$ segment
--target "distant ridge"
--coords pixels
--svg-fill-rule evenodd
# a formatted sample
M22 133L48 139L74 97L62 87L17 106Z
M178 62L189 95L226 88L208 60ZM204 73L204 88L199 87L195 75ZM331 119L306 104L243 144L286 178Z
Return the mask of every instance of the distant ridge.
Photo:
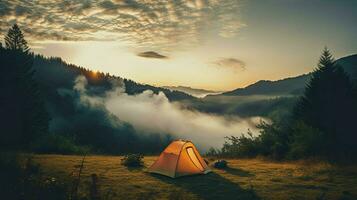
M222 95L230 95L228 96L237 95L279 95L294 94L298 94L302 92L304 88L306 83L309 79L311 75L312 74L306 74L295 77L289 78L288 78L275 81L265 80L261 80L255 83L244 88L239 88L235 90L228 92L222 93Z
M191 99L196 98L186 93L178 91L172 91L168 89L157 87L151 85L138 83L132 80L123 78L105 73L92 71L83 67L78 66L73 64L69 64L64 61L60 58L56 57L45 57L41 55L34 55L34 68L36 71L35 77L40 84L42 88L51 93L57 93L57 89L62 88L73 89L75 79L79 76L82 75L86 77L88 81L90 87L98 87L99 94L111 89L112 80L122 80L125 84L125 92L130 95L133 95L141 93L146 90L150 90L157 94L162 91L170 101L174 101L187 99Z
M218 91L208 90L203 89L193 88L186 86L162 86L162 88L164 88L168 89L172 91L178 91L183 92L196 97L201 98L211 94L218 94L222 92Z
M307 83L311 76L311 72L307 74L304 74L299 76L287 78L279 80L274 81L266 80L261 80L255 83L244 88L240 88L227 92L220 94L226 96L233 96L256 95L298 95L302 93ZM343 67L346 73L348 73L352 79L357 79L357 54L347 56L336 60L336 63Z

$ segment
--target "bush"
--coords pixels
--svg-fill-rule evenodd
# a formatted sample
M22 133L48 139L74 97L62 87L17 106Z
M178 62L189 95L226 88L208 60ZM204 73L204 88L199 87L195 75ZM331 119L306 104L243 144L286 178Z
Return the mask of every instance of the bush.
M221 156L237 158L238 157L255 157L260 155L275 159L277 160L284 159L286 155L289 150L289 139L290 135L288 130L287 132L286 129L281 123L275 123L269 124L262 122L257 126L260 130L260 135L254 137L250 130L248 130L247 134L244 134L238 137L232 136L226 138L227 140L219 153Z
M327 143L326 138L322 132L317 129L310 126L301 121L296 123L295 123L292 128L292 142L290 145L290 150L287 157L290 159L295 159L311 157L319 157L326 154L328 147L326 144Z
M73 140L63 136L54 134L50 134L42 137L37 140L32 146L32 150L37 153L46 153L67 154L84 154L89 151L90 151L90 148L76 145Z
M121 164L128 167L140 167L144 165L143 158L144 158L143 155L139 154L127 154L129 155L125 155L124 158L121 159Z
M257 140L256 136L255 138L249 130L246 137L244 134L238 137L233 136L227 137L225 138L229 141L226 141L222 148L221 153L223 156L230 157L253 157L257 155L259 150L259 140Z
M227 167L228 162L225 160L219 160L215 162L213 166L216 168L221 169L223 169Z

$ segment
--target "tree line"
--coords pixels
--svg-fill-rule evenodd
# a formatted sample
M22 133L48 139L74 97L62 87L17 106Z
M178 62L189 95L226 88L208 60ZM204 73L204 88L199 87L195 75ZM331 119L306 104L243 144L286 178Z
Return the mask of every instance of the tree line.
M247 157L264 156L279 160L284 159L319 158L335 161L357 161L357 132L356 125L357 101L357 82L351 78L336 62L329 50L325 48L319 60L318 64L306 86L304 93L299 98L295 104L284 118L279 118L268 124L263 122L258 126L261 130L259 136L255 136L250 132L239 137L233 136L228 137L222 149L219 150L211 149L208 154L232 157Z

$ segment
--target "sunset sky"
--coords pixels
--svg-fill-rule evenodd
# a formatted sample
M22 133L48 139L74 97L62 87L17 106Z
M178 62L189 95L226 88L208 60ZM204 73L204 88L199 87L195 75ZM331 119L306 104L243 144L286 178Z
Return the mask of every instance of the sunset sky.
M179 85L216 90L229 90L245 86L261 79L274 80L309 72L313 69L324 46L329 47L337 58L343 56L357 53L357 0L184 0L180 1L140 0L82 0L66 1L44 0L33 1L27 0L0 0L0 31L2 38L12 24L17 23L23 31L33 51L49 56L61 57L68 62L101 71L132 79L138 82L159 86L168 85Z

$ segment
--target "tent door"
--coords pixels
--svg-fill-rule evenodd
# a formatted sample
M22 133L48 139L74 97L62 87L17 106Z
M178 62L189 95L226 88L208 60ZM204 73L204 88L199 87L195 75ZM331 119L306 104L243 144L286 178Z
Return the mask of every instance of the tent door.
M186 150L190 158L193 163L200 171L204 171L204 169L202 165L196 155L192 147L188 147L187 149L186 147Z

